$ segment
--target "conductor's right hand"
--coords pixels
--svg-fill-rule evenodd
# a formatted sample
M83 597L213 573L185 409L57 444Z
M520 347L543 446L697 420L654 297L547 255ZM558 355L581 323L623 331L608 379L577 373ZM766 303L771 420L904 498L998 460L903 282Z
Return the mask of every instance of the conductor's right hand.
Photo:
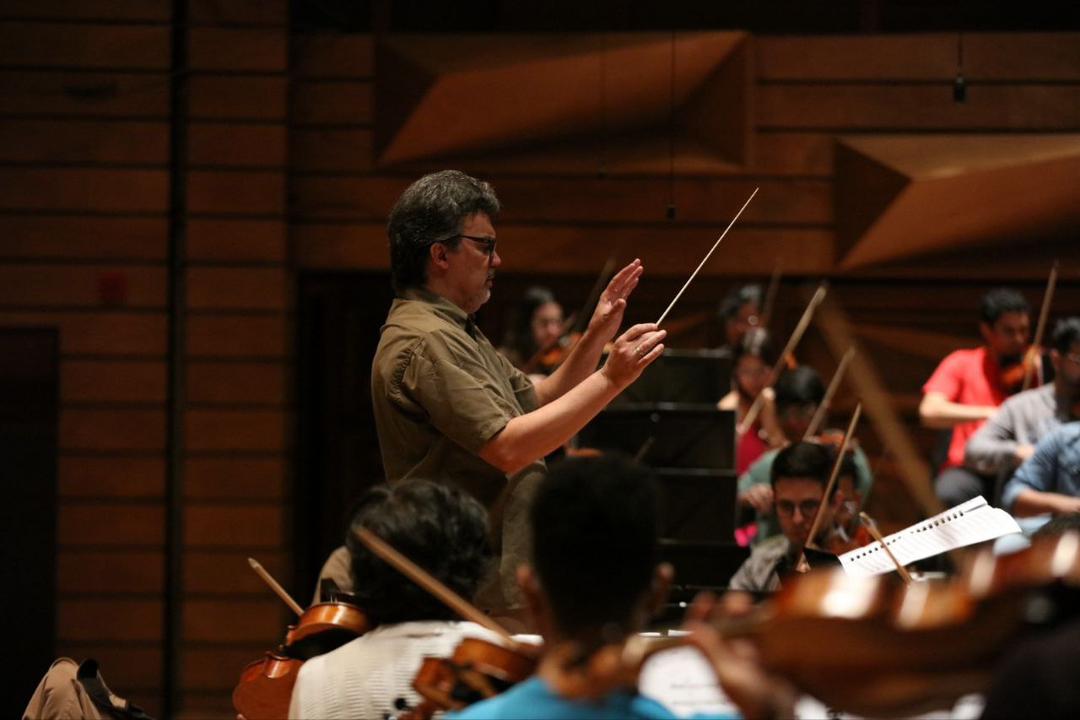
M666 335L666 330L661 329L655 322L633 325L615 340L602 371L620 390L628 386L636 380L644 369L663 353L664 347L662 341Z

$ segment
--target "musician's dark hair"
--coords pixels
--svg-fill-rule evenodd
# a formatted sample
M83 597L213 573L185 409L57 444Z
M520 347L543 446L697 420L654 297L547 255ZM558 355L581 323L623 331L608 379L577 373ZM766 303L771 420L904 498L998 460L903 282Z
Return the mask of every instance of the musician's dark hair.
M775 363L777 352L772 342L770 334L765 328L757 327L752 327L746 333L736 349L733 360L733 368L737 366L739 360L745 356L753 356L760 357L765 364L770 366Z
M828 483L834 456L830 449L818 443L808 442L799 442L790 445L778 452L773 461L770 472L770 480L774 488L779 480L792 478L809 479L819 481L823 487Z
M752 303L756 304L760 308L763 301L763 292L761 286L756 284L747 284L733 287L725 296L718 307L718 316L724 320L734 317L743 306Z
M560 631L573 635L617 627L628 632L633 611L650 586L658 559L658 533L657 490L649 469L622 456L609 454L596 458L574 458L555 464L538 489L530 513L533 537L532 560Z
M1059 320L1053 329L1051 346L1061 354L1069 353L1072 345L1080 340L1080 317L1074 316Z
M402 194L391 211L387 229L390 249L391 280L395 291L399 293L408 288L423 286L427 280L428 249L434 242L443 242L451 248L459 246L463 221L471 215L481 212L494 219L500 210L500 205L491 185L457 170L445 170L426 175L412 183Z
M819 375L812 367L801 365L796 368L785 372L774 386L776 410L781 413L787 407L798 405L820 404L824 398L825 388Z
M1007 313L1030 313L1030 305L1021 293L1011 288L1000 287L988 291L982 298L980 304L980 316L983 323L993 326L1000 317Z
M362 527L374 533L467 600L474 596L485 573L491 570L492 551L489 539L487 512L479 502L458 488L425 480L408 480L392 483L382 483L370 489L357 504L346 539L351 558L351 570L358 602L375 624L423 620L454 619L456 615L430 594L368 550L356 537L355 530Z
M535 311L547 303L557 303L555 296L550 289L540 286L533 286L526 289L520 301L515 306L509 327L504 339L503 345L516 353L522 362L527 362L539 349L534 342L532 330L532 322Z

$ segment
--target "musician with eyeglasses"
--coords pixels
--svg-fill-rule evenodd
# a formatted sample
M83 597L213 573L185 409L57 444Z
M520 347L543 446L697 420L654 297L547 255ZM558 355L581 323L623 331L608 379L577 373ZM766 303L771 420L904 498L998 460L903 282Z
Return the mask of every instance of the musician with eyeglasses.
M525 614L515 580L516 567L527 558L527 511L532 493L545 472L544 457L564 444L662 354L665 334L655 323L634 325L616 338L629 297L644 272L638 259L618 271L604 290L583 336L555 373L534 383L497 351L476 325L474 314L489 300L501 261L493 224L501 206L490 184L451 169L426 175L407 188L392 210L388 226L391 274L395 294L372 365L372 403L383 463L389 481L415 477L436 478L464 489L489 509L493 542L500 554L498 578L482 587L477 604L505 619ZM605 365L597 371L602 351L614 339Z
M800 442L788 446L778 453L772 463L771 482L774 512L782 534L770 538L755 546L750 556L735 573L729 583L729 591L748 593L767 593L779 589L785 577L794 571L802 550L807 544L814 518L822 501L833 463L833 455L828 447L813 442ZM841 491L835 490L829 501L821 525L823 536L833 531L834 519L846 499ZM818 537L818 543L823 544L824 537Z

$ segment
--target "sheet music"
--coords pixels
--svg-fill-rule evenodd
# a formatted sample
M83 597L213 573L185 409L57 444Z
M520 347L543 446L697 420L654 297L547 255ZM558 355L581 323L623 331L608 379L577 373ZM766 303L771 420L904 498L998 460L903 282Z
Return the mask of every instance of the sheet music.
M658 701L678 717L686 718L698 715L735 717L740 713L719 686L715 671L700 651L692 647L680 647L656 653L644 665L639 676L638 688L640 693Z
M1022 532L1013 517L1001 509L991 507L981 495L951 509L884 538L886 545L900 563L904 565L957 548L994 539L1008 534ZM866 546L841 555L839 559L846 572L854 576L870 576L895 571L895 566L878 542Z

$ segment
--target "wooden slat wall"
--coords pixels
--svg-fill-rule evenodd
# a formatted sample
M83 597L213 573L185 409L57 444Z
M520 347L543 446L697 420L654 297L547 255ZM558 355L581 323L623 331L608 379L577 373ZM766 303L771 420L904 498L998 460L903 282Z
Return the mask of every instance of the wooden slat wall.
M60 3L6 3L0 29L0 183L4 187L0 205L0 324L58 325L62 352L59 477L57 654L98 658L115 688L159 715L162 659L163 520L166 366L166 283L168 163L169 2L125 3L100 2Z
M237 0L213 2L192 3L190 39L191 89L188 191L188 344L185 484L183 648L181 660L185 715L230 717L231 693L243 665L255 659L280 638L287 616L283 606L250 571L245 558L255 556L288 587L290 564L287 560L285 516L287 457L290 449L291 283L287 263L285 212L287 153L286 125L288 49L287 0Z
M45 3L10 0L0 15L0 237L0 325L57 325L61 344L57 654L99 658L112 687L161 717L166 394L170 40L172 3L167 0L61 0ZM188 189L188 383L182 679L184 715L231 717L228 695L245 660L257 658L280 635L285 618L279 601L268 595L243 560L253 554L287 582L284 538L288 402L290 285L285 250L287 7L285 0L191 0L190 7L191 112Z

